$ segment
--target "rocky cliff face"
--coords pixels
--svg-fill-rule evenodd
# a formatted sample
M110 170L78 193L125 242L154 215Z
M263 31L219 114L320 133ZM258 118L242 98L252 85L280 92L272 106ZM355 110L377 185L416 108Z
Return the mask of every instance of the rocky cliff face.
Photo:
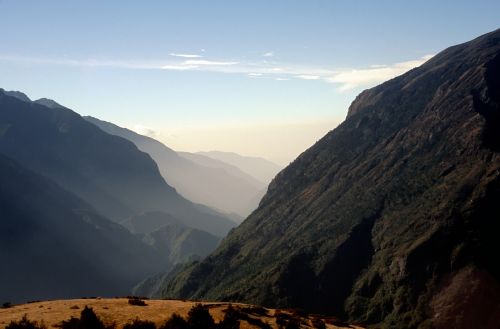
M298 158L274 179L259 207L244 223L230 233L213 254L200 263L194 263L163 284L163 296L241 301L281 307L296 307L316 312L335 314L356 321L396 328L437 327L469 328L474 327L494 328L500 321L500 264L496 253L500 250L500 208L496 206L500 191L500 29L467 43L447 49L420 67L360 94L351 106L346 120Z

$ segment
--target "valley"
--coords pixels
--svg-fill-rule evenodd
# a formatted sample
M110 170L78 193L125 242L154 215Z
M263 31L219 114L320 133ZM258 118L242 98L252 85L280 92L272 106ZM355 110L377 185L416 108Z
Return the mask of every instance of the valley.
M500 329L500 207L500 21L500 3L494 1L394 3L274 0L199 2L173 1L70 1L0 1L0 27L7 31L0 54L0 329L362 329Z

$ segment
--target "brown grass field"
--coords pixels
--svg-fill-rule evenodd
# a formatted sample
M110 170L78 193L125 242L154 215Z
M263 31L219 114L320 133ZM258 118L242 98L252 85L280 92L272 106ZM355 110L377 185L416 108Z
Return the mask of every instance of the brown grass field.
M86 306L92 307L96 314L107 324L115 323L117 329L121 329L126 323L137 318L155 322L158 327L175 312L186 318L187 313L196 302L175 300L144 300L147 306L138 306L130 305L127 298L93 298L91 299L81 299L65 300L45 301L16 305L9 308L0 309L0 329L5 328L11 321L20 319L25 313L30 320L42 321L49 329L53 328L63 320L67 320L71 317L79 317L81 310ZM203 302L202 304L208 306L210 313L216 322L220 321L224 316L223 310L227 309L229 303L217 303ZM251 318L259 318L263 321L268 323L274 328L278 328L275 315L279 312L293 314L294 311L267 309L268 315L259 316L251 313ZM313 315L325 320L328 329L343 328L363 328L358 326L339 327L333 324L330 318ZM300 317L302 328L312 328L311 320L313 316L305 316ZM250 324L242 319L240 323L240 329L255 329L259 327ZM236 308L247 307L252 305L230 303Z

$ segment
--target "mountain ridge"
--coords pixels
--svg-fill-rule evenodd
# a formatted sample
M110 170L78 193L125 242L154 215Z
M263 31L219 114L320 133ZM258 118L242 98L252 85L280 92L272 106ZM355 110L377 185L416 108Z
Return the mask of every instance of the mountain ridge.
M125 294L136 284L145 277L173 266L159 256L153 248L143 243L121 226L102 217L88 204L48 179L22 167L15 161L0 154L0 232L0 255L3 269L0 273L0 295L3 300L13 302L43 299L77 297L96 294L110 296L117 294ZM79 275L85 273L84 277Z
M0 92L0 152L14 159L29 169L42 174L48 177L86 201L105 216L118 222L136 214L151 210L160 210L171 213L187 225L203 229L220 236L225 235L235 224L225 216L199 204L194 204L182 197L170 186L166 184L155 163L148 154L139 151L133 143L120 137L108 134L85 120L75 112L62 106L47 107L41 104L23 101Z
M128 129L120 127L112 123L91 117L83 117L107 133L125 138L133 143L142 151L150 155L157 164L161 174L168 183L175 187L180 194L195 202L201 203L228 214L234 213L243 218L256 208L258 204L255 200L260 198L266 185L234 167L228 169L229 165L218 166L204 165L196 158L196 154L189 155L177 152L160 142L152 138L138 134Z
M227 236L216 250L203 261L192 264L173 277L167 278L162 287L162 297L169 297L243 301L268 306L293 307L345 317L352 321L392 328L467 328L480 326L494 329L500 313L500 269L493 252L500 249L495 233L500 231L500 225L494 201L500 194L499 116L500 108L500 29L463 44L446 49L421 66L360 94L351 105L347 119L301 155L273 179L257 210ZM473 308L467 300L477 301ZM462 298L456 291L464 291Z

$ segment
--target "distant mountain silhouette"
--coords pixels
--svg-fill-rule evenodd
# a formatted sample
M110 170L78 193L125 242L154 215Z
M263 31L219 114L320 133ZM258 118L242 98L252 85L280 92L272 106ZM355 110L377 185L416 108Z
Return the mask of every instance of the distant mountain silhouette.
M41 98L32 102L51 108L54 109L60 108L64 109L67 107L65 107L51 99L45 98Z
M421 66L360 94L350 107L346 120L319 141L278 174L271 184L258 209L226 237L216 251L199 263L194 263L174 276L164 277L162 297L250 302L268 306L293 307L319 313L327 313L383 328L497 328L500 321L500 264L498 260L500 223L500 67L500 29L466 43L448 48Z
M88 121L110 134L122 137L134 143L138 149L149 154L157 164L163 177L172 186L182 195L189 199L229 213L235 213L241 218L246 216L257 207L267 185L240 170L236 167L196 154L183 153L179 154L155 139L138 134L128 129L120 127L112 123L103 121L92 117L83 117ZM203 157L207 162L198 160Z
M180 263L195 259L199 259L206 256L214 250L220 240L220 238L207 232L195 229L184 225L176 219L169 215L161 212L147 212L143 214L135 216L124 224L130 231L139 235L145 243L152 245L156 250L173 264Z
M122 138L108 134L85 120L76 113L53 102L42 101L32 102L9 96L4 91L0 91L0 152L14 159L25 167L51 179L65 189L75 194L90 204L103 215L118 222L146 211L162 211L170 214L186 225L213 233L219 236L225 235L235 224L225 216L205 206L194 204L177 194L173 188L166 184L154 162L149 155L138 150L134 144Z
M69 298L77 298L83 296L111 296L128 294L131 288L138 282L148 276L171 267L170 262L153 248L142 242L120 225L114 223L97 214L89 205L51 181L22 167L15 161L0 154L0 258L1 262L0 281L0 301L5 302L17 302L40 299Z
M243 156L232 152L212 151L207 152L198 152L196 153L202 155L219 160L237 167L248 174L267 184L271 181L282 168L282 167L270 161L263 158L257 157Z
M17 91L7 91L1 88L0 89L0 93L4 93L6 95L17 98L18 99L25 102L31 102L30 98L25 94L21 92Z

